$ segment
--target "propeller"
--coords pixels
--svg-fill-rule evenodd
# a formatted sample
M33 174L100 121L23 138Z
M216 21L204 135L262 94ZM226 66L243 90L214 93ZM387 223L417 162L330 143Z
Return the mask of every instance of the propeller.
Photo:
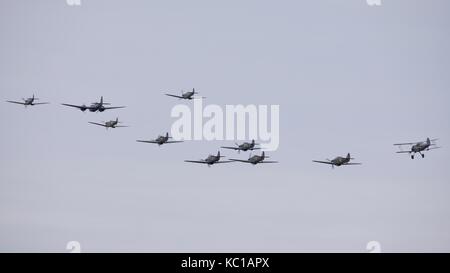
M239 148L240 145L239 144L235 142L235 145ZM238 153L239 155L240 153L240 149L237 149Z
M327 158L326 160L330 162L331 162L333 161ZM332 169L334 169L334 164L331 164Z

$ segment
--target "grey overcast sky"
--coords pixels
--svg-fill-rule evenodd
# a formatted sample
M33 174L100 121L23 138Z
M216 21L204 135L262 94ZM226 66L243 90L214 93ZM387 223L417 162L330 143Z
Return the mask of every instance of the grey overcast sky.
M449 96L450 1L446 0L382 0L382 7L369 7L365 0L215 1L82 0L82 6L68 6L65 0L0 0L0 100L15 100L33 95L53 104L25 109L19 105L0 103L0 251L64 251L68 241L80 241L83 251L293 251L365 252L367 241L379 241L384 252L450 251L450 173L448 151L450 147ZM159 147L134 142L138 139L149 139L169 130L174 120L170 115L171 108L180 102L163 94L194 87L206 97L204 104L280 105L280 147L269 155L281 164L254 166L236 163L210 167L188 164L182 160L203 158L223 145L232 145L234 141L195 141ZM427 153L425 159L410 160L408 155L396 154L393 143L423 140L438 137L443 148ZM98 113L85 113L64 107L60 103L90 103L102 96L109 102L129 108ZM363 166L332 168L310 162L344 154L351 153ZM86 122L109 120L118 117L132 127L105 131ZM249 154L223 150L224 155L245 158Z

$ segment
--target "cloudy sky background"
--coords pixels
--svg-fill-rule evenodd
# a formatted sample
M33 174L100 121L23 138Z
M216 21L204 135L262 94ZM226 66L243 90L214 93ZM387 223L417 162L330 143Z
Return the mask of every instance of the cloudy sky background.
M211 1L83 0L80 7L68 6L64 0L1 0L0 5L0 89L2 100L15 100L33 95L53 104L25 109L19 105L0 103L0 251L64 251L67 241L80 241L83 251L302 251L365 252L367 241L380 241L383 251L450 251L450 171L447 151L450 141L449 49L450 3L446 0L386 0L381 7L369 7L364 0L246 1ZM238 163L210 167L188 164L182 160L203 158L233 141L196 141L159 147L135 142L136 139L150 139L169 130L174 119L169 116L172 107L181 102L162 94L168 92L178 93L194 87L207 98L203 104L280 104L280 148L269 155L282 163L253 166ZM396 154L393 143L422 139L439 137L443 149L427 153L425 159L410 160L408 155ZM86 113L64 107L60 103L88 103L98 100L102 94L108 102L129 108L98 113ZM351 153L363 166L335 168L310 162L340 155ZM105 131L86 122L109 120L118 117L132 127ZM223 151L228 156L247 158L248 154Z

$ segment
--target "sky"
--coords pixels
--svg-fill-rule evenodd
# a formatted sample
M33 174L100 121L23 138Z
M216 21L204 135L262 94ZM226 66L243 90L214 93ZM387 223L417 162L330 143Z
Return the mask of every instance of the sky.
M450 171L446 152L450 141L449 104L450 35L450 3L446 0L382 0L382 6L370 6L363 0L208 1L82 0L81 6L70 6L63 0L0 0L0 100L16 100L33 95L52 104L25 108L19 105L0 102L0 252L65 252L68 241L79 241L83 252L366 252L368 241L379 241L382 252L450 252ZM196 160L217 152L219 147L233 145L233 141L191 141L165 146L137 143L136 139L151 139L170 130L172 124L171 109L178 104L193 105L164 95L194 88L205 98L203 104L232 105L280 105L280 148L267 154L279 164L252 165L233 163L209 167L183 162L187 159ZM405 154L397 154L393 143L419 141L436 137L442 149L427 152L425 157L412 160ZM114 105L124 105L128 108L86 114L59 104L63 103L82 104L97 101L101 96ZM311 162L349 153L363 165L334 168ZM88 124L117 118L131 127L108 130ZM226 157L247 158L249 153L221 150Z

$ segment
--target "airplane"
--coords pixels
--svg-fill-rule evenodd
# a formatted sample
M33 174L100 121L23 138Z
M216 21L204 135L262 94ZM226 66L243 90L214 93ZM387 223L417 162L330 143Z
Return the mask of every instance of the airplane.
M171 94L167 94L167 92L165 95L181 99L191 100L196 98L192 97L196 94L198 94L199 93L195 91L195 89L194 87L192 91L185 92L181 91L181 96ZM206 98L204 97L199 97L202 98Z
M46 104L49 104L49 102L36 103L35 101L40 99L35 97L34 93L33 96L30 98L24 99L26 98L22 98L23 101L22 102L16 101L6 101L6 102L18 104L24 105L25 107L30 106Z
M256 155L252 156L250 155L249 159L247 160L234 159L230 159L231 161L240 162L249 163L254 165L262 163L279 163L276 161L266 161L265 158L270 158L267 156L265 156L265 152L263 151L261 155L261 156Z
M93 103L89 106L84 105L84 104L80 106L76 105L68 104L63 103L62 105L76 108L80 109L83 112L87 110L88 110L91 112L98 112L96 111L102 112L106 110L113 109L125 108L125 106L111 107L105 107L105 105L111 105L108 103L104 103L103 100L103 95L100 100L100 102L95 102Z
M169 141L170 137L171 138L167 132L165 136L161 136L161 135L156 138L157 139L151 140L136 140L137 142L150 143L154 144L158 144L158 146L160 146L164 144L177 143L184 142L182 141Z
M403 145L412 145L410 151L399 151L396 153L407 153L411 154L411 159L414 159L415 154L418 153L424 158L426 156L421 152L425 151L429 151L429 150L441 148L442 147L437 147L435 143L433 143L439 139L431 139L427 138L426 141L417 142L405 143L399 143L393 145L398 146L399 146L400 150Z
M118 125L120 123L117 117L116 120L113 120L107 121L102 124L103 123L90 122L88 123L92 124L105 127L106 129L111 128L117 128L124 127L128 127L129 126L124 126Z
M212 165L222 163L229 163L233 161L220 161L220 158L225 157L220 155L220 151L218 151L217 155L210 155L205 159L204 160L202 159L198 161L192 160L185 160L185 162L194 163L207 164L209 168Z
M237 150L239 154L241 152L239 151L257 150L262 148L256 148L255 145L260 145L256 143L255 142L253 139L251 143L245 142L242 144L235 143L236 145L236 147L226 147L222 146L221 148L228 149L230 149Z
M363 163L350 163L350 160L354 159L352 158L351 157L349 152L346 157L341 157L339 156L335 158L332 160L327 159L327 161L319 161L313 160L313 162L325 164L328 164L332 166L333 169L335 167L333 166L351 165L360 165Z

